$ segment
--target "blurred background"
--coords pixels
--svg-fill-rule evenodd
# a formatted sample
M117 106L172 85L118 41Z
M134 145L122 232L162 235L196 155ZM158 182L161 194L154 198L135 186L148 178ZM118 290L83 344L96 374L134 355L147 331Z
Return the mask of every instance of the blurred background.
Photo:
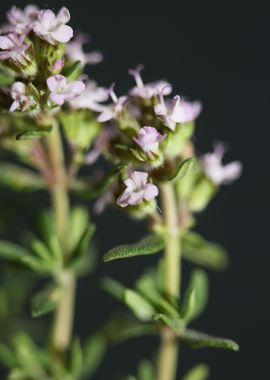
M263 2L249 4L241 0L237 2L197 1L135 2L83 0L69 1L32 1L41 7L46 7L57 10L64 5L69 8L72 18L72 28L91 34L90 50L100 49L106 58L102 64L90 68L89 73L101 85L108 86L115 81L117 94L124 94L134 83L126 71L140 63L145 63L144 82L164 78L173 84L175 92L185 95L191 100L200 99L203 103L203 112L197 123L196 145L201 153L211 150L211 142L218 139L229 143L228 160L241 160L244 165L243 177L230 187L224 186L207 211L199 216L197 228L206 238L222 243L230 252L231 264L226 273L210 273L211 285L210 303L206 313L195 325L204 331L233 338L241 345L240 353L210 350L191 351L183 348L181 352L181 374L197 361L206 361L212 368L211 379L253 379L266 378L268 371L268 341L266 337L270 315L268 301L269 255L268 251L269 183L269 170L267 165L269 146L267 135L270 127L269 114L270 105L269 76L269 20ZM78 289L75 331L83 337L94 331L114 311L121 307L117 302L99 289L98 281L101 276L110 275L130 286L145 267L155 263L158 258L150 257L104 264L100 261L97 272L92 276L81 280ZM100 257L110 248L120 243L133 242L143 233L145 226L141 223L131 221L114 210L109 210L101 216L93 218L97 224L96 243ZM96 380L113 379L125 371L134 372L139 359L151 356L158 343L155 339L146 338L132 341L110 349ZM3 221L7 205L12 204L16 209L16 217L12 217L15 231L25 225L33 213L33 196L20 199L15 195L1 191L0 197ZM30 2L2 0L0 4L1 22L4 22L5 12L14 4L22 8ZM44 200L38 195L34 196L41 206ZM184 268L184 280L189 270L187 264Z

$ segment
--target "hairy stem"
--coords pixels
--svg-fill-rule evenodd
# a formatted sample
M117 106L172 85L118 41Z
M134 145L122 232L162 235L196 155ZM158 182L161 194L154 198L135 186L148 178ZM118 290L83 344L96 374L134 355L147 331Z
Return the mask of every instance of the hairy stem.
M181 263L180 240L180 235L178 215L178 210L173 184L168 182L161 186L161 192L163 209L166 232L165 257L165 291L168 298L172 299L180 295ZM172 331L167 328L163 328L161 335L161 342L158 373L158 380L175 380L177 371L178 353L178 341Z
M67 240L69 224L69 216L70 212L69 197L67 185L67 175L65 165L64 152L61 137L59 125L54 125L51 133L47 138L47 144L48 154L52 176L50 187L51 198L54 217L57 231L64 255L63 260L67 255ZM52 344L55 351L59 353L65 352L69 346L72 332L76 283L73 273L69 272L65 272L60 275L59 282L60 280L64 287L64 294L56 310L53 324L52 339Z

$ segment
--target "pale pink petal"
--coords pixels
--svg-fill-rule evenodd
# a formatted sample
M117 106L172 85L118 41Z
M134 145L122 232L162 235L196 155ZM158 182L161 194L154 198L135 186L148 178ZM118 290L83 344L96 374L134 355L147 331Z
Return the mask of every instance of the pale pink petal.
M152 184L147 184L144 191L144 198L149 201L157 197L159 193L158 187Z
M20 105L19 101L14 101L11 105L9 110L10 112L14 112L16 110L20 107Z
M59 12L57 16L57 18L60 22L61 23L65 24L69 22L70 20L70 14L69 10L65 7L62 7Z
M240 177L242 170L242 164L239 162L236 161L226 165L223 169L223 182L226 184L228 184L234 181Z
M65 96L63 94L51 93L50 96L50 100L57 105L61 106L62 105L64 104L65 100Z
M53 32L51 32L51 36L57 41L63 43L67 43L73 36L73 30L70 26L66 25L61 25Z
M70 95L74 96L79 95L83 93L85 89L85 84L81 81L75 81L71 83L70 83L68 87L70 94Z
M65 85L66 83L66 78L64 76L60 75L55 75L57 76L52 76L47 79L47 85L50 91L55 92L53 91L57 91L60 85Z

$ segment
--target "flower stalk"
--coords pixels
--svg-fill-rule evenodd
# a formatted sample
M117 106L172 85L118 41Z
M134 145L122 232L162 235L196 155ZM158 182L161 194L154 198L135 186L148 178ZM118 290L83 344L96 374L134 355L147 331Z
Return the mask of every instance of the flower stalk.
M161 193L164 217L165 229L165 271L164 277L165 281L165 290L167 297L171 300L178 298L180 294L181 272L181 261L180 238L180 232L177 208L176 198L172 182L168 182L161 185ZM178 340L173 332L166 327L164 327L161 334L161 342L158 373L158 380L174 380L176 376L178 357Z
M59 125L55 124L53 127L52 131L47 138L47 146L52 178L50 189L52 205L55 223L63 253L63 261L68 254L67 247L67 239L69 220L70 209L67 182L67 175L65 165L64 151L61 139L61 135ZM59 281L64 285L64 294L60 301L55 313L52 335L52 346L55 351L61 353L66 351L69 346L72 331L74 310L74 303L76 284L74 273L69 272L64 272L59 275Z

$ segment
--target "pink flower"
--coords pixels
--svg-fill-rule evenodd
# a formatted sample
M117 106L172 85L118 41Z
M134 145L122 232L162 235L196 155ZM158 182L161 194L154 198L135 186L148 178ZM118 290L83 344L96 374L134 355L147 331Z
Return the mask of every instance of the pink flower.
M201 157L201 161L202 167L206 175L211 179L214 184L218 186L222 184L229 184L231 183L240 177L242 170L242 165L239 161L232 162L226 165L222 165L222 159L226 151L224 144L219 143L214 146L214 153L208 153Z
M147 84L144 84L140 73L143 69L143 65L139 65L137 68L129 70L129 74L133 76L135 80L137 86L130 90L130 95L137 97L139 97L145 99L150 99L154 96L157 96L164 88L164 95L168 95L172 92L172 87L168 82L164 81L159 81Z
M69 102L72 108L77 109L81 108L84 109L89 109L93 111L98 112L102 111L104 106L98 103L106 101L109 97L108 92L105 88L99 87L98 87L96 82L94 81L89 81L86 85L85 91L79 96L75 98L70 100Z
M116 119L123 110L125 104L127 100L127 96L122 96L118 98L114 91L114 88L115 84L113 84L107 91L113 101L113 105L104 106L102 107L102 111L100 115L98 116L97 120L100 122L106 122L112 119Z
M157 186L147 182L148 177L148 173L142 172L134 171L124 182L126 186L126 190L121 194L117 201L117 204L122 207L126 207L129 205L137 205L144 201L144 200L148 201L152 200L157 197L159 192Z
M84 90L85 90L85 86L83 82L81 81L77 81L71 82L69 83L65 77L61 75L54 75L56 76L52 76L47 79L47 85L50 91L50 100L54 103L59 106L63 105L65 101L75 98L77 96L81 95Z
M64 60L62 59L57 59L54 63L52 69L53 69L53 73L55 74L59 74L62 70L62 69L64 66Z
M25 52L28 48L28 46L24 44L24 40L25 36L21 35L17 35L16 33L11 33L4 36L0 36L0 61L3 60L10 60L21 63L24 63L26 58L25 56Z
M165 103L164 98L164 94L162 91L159 95L160 99L160 103L156 105L154 109L156 114L164 124L166 126L170 129L174 131L178 123L186 123L194 121L200 113L202 107L200 102L189 102L182 100L180 100L180 96L175 96L173 100L170 102Z
M31 29L34 21L36 21L39 12L39 8L37 6L33 5L28 5L30 6L26 6L24 10L21 10L21 9L14 6L11 9L7 14L7 18L9 22L10 26L9 24L10 31L16 32L18 34L24 34L26 35Z
M43 10L38 13L38 18L36 22L34 22L33 27L34 32L42 39L46 40L51 44L63 43L67 43L73 36L73 31L71 27L66 25L70 19L70 14L67 8L63 7L56 16L52 10Z
M12 85L10 93L13 100L14 100L10 108L10 112L14 112L15 110L19 109L24 112L25 111L30 107L31 103L31 99L26 94L26 86L24 83L20 82L16 82Z
M83 49L83 45L88 42L89 39L83 34L79 34L76 38L76 39L68 43L66 53L68 58L72 61L77 62L75 61L79 61L81 62L83 66L87 64L92 65L100 63L103 59L103 54L97 51L96 51L89 53L85 53Z
M134 140L141 148L145 153L150 154L148 153L158 154L159 144L159 143L166 137L162 135L154 128L149 126L145 126L139 130L137 138L134 138Z

